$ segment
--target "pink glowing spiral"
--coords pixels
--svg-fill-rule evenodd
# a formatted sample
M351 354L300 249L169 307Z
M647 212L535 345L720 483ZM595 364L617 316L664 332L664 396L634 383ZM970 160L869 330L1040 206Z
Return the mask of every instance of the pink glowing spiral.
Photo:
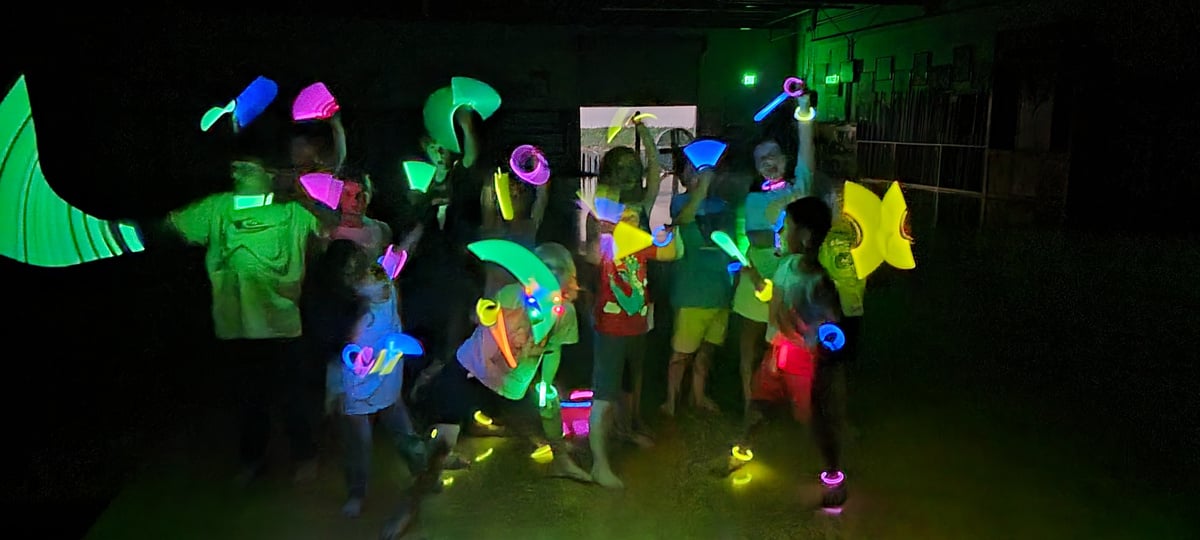
M537 147L530 145L522 145L515 148L510 157L510 168L521 180L529 184L537 186L544 185L550 177L550 170L544 154ZM535 167L531 170L525 170L522 164L531 158L535 161Z

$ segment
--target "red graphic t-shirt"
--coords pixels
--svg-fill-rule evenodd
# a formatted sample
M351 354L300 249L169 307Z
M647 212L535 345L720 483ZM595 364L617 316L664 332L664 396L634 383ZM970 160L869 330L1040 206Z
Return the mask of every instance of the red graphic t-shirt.
M649 295L647 289L647 262L657 257L657 247L652 246L618 261L604 258L601 266L595 301L594 315L596 323L596 330L602 334L614 336L636 336L649 332Z

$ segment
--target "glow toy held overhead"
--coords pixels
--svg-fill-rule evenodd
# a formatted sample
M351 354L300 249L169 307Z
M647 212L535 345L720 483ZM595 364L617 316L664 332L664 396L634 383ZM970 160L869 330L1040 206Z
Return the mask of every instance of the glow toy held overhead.
M726 143L716 140L708 139L694 141L683 148L683 152L697 171L701 171L715 167L723 156L728 147Z
M339 206L344 183L329 173L309 173L301 176L300 183L307 194L311 197L332 209L336 210Z
M201 121L201 131L207 131L225 114L232 113L236 128L243 128L248 125L262 113L276 97L278 92L278 86L274 81L260 76L244 89L240 95L223 107L214 107L204 114Z
M744 267L750 268L754 266L737 247L736 243L723 231L717 230L710 233L710 238L714 243L731 257L735 258ZM763 277L763 289L754 291L757 299L763 302L768 302L771 298L773 294L773 282L769 279Z
M450 86L441 88L431 94L424 105L423 114L426 130L436 142L455 153L462 151L457 137L454 118L458 109L463 106L469 106L485 120L491 117L501 106L501 97L492 87L480 81L465 77L453 77Z
M317 82L301 90L292 104L292 117L294 121L323 120L331 118L340 110L340 106L325 84L321 82Z
M519 280L525 286L526 310L531 322L534 341L540 344L547 337L560 315L565 311L564 302L559 284L553 272L533 253L519 244L510 241L498 239L491 239L474 242L468 245L468 249L482 261L496 264L502 267ZM498 324L503 324L503 317L501 313L496 319Z
M374 346L361 347L355 344L347 344L342 351L343 362L360 378L370 374L387 375L393 372L402 357L409 356L416 357L424 355L424 349L420 342L411 336L401 333L393 333L387 335Z
M629 108L623 107L617 110L611 122L607 132L606 143L611 144L613 140L620 132L623 128L630 127L641 121L649 119L657 119L657 116L651 113L646 113L636 112L631 116L627 116L629 113Z
M650 234L635 227L622 222L621 218L625 211L625 206L619 202L603 197L595 196L595 186L590 186L577 193L580 205L599 220L616 224L612 233L602 235L600 239L602 255L618 261L653 245L664 247L670 243L672 236L669 232L665 243L659 244L656 238Z
M421 193L425 193L434 180L437 170L436 166L422 161L404 161L402 165L409 184L410 188Z
M96 218L71 205L56 194L44 177L40 163L37 137L25 80L22 74L0 104L0 139L6 144L0 160L0 221L0 254L20 262L40 267L64 267L144 250L140 232L133 225Z
M544 185L549 180L551 172L546 159L541 150L532 145L522 145L514 149L509 160L510 167L514 174L523 181L534 186ZM534 163L532 169L526 170L524 164L531 159Z
M864 279L884 262L898 269L912 269L916 267L911 246L913 242L910 229L907 206L899 183L893 182L882 200L866 187L853 182L845 182L843 211L850 219L855 228L858 243L850 250L859 279Z
M395 280L406 263L408 258L408 254L406 250L398 250L394 244L388 245L384 255L380 257L377 261L384 269L390 279Z
M764 119L780 105L790 97L799 97L805 94L806 86L804 81L796 77L788 77L783 84L783 91L775 98L756 113L754 117L754 122L760 122Z
M508 174L503 172L498 167L493 176L493 184L495 196L500 210L501 216L505 221L513 221L515 214L511 198L510 185L510 178Z

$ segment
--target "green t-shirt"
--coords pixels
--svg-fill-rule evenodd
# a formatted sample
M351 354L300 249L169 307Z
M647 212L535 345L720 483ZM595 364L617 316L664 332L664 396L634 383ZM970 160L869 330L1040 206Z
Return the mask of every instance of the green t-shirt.
M171 214L168 220L187 242L206 246L205 266L212 285L212 312L216 337L223 340L284 338L297 337L302 334L299 301L309 237L321 231L316 217L300 203L290 202L235 210L233 193L223 193L210 196Z
M864 312L863 303L866 281L858 278L850 249L857 243L856 233L849 219L843 216L835 221L819 251L819 260L832 279L840 297L842 310L845 316L862 316Z

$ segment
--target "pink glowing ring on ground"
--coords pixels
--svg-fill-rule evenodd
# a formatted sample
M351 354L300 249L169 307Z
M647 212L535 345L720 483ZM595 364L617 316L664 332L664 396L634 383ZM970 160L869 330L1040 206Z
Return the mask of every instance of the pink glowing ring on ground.
M841 507L829 507L821 509L824 513L834 515L840 515L843 510Z
M520 145L511 153L509 165L512 170L521 180L529 184L537 186L543 185L549 180L550 170L545 157L541 150L531 145ZM523 169L523 163L532 158L535 163L533 170Z
M783 92L791 97L799 97L805 94L806 88L806 84L802 79L795 77L788 77L783 84Z
M828 487L835 487L843 483L845 479L845 475L840 471L835 471L834 475L830 475L827 471L820 474L820 479L823 484Z

